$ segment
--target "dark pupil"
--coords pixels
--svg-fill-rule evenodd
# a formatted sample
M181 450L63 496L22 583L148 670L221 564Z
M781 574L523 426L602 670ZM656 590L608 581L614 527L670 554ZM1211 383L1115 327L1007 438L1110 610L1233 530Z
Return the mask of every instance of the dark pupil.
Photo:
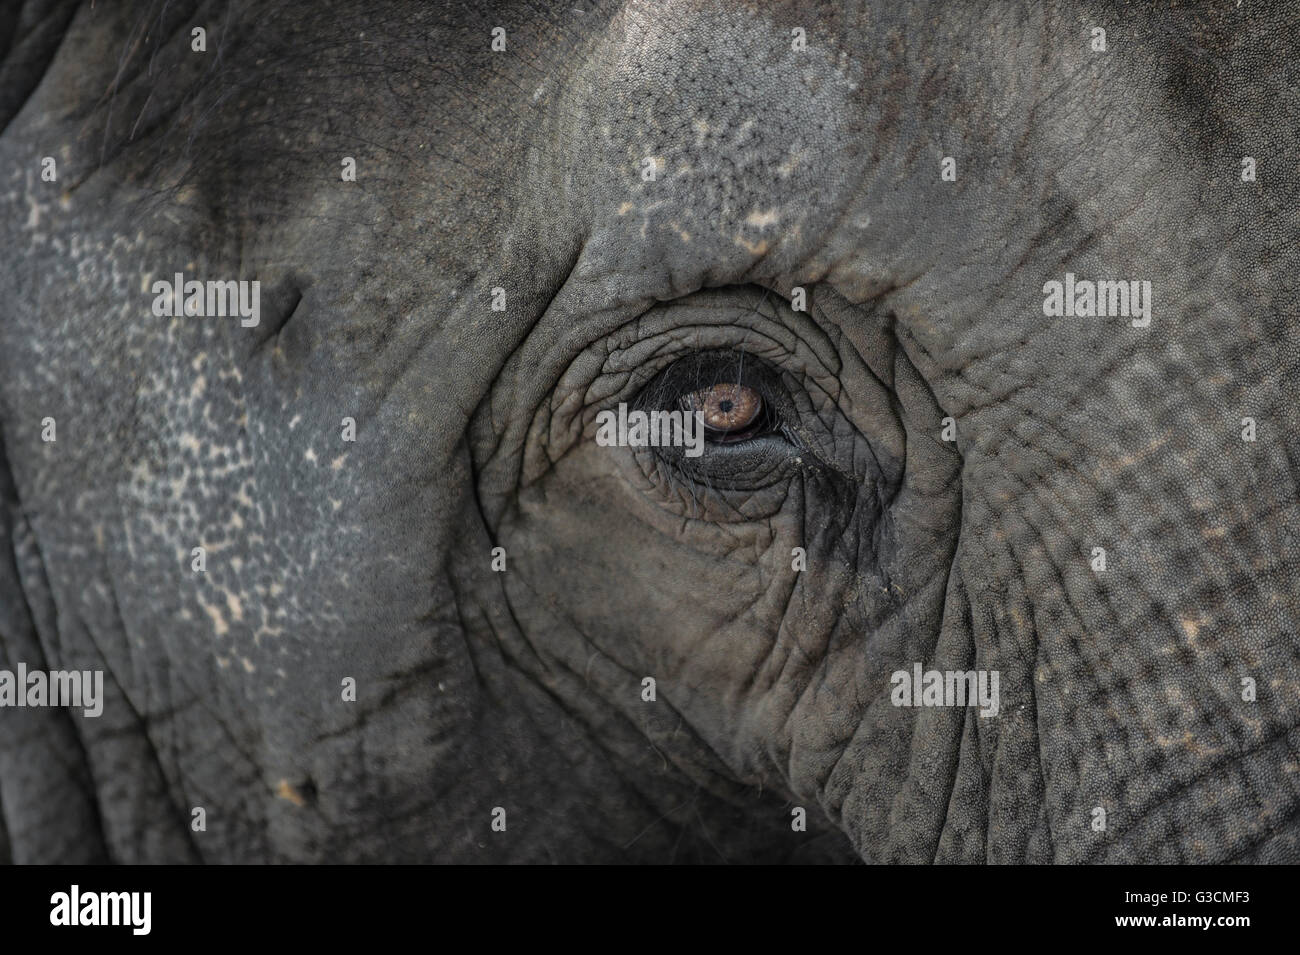
M719 403L720 410L724 413L729 413L733 407L733 402L729 400L724 400Z

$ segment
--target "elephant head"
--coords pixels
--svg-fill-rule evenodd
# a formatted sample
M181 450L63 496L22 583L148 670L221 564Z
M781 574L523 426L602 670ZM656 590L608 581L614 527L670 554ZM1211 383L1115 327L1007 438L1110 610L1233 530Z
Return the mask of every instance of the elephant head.
M1296 94L1281 70L1298 32L1281 7L1134 12L1111 4L828 4L685 0L459 9L373 1L327 5L238 2L222 15L199 3L21 5L0 79L5 261L0 273L0 668L102 673L102 713L36 706L0 710L0 849L16 860L326 860L1066 862L1294 860L1300 852L1300 583L1297 579L1296 248Z

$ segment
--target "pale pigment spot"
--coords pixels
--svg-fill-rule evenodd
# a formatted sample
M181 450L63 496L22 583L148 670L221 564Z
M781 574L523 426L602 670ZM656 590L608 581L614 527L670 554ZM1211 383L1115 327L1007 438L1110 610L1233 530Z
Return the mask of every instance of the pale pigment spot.
M241 659L241 664L247 673L251 673L255 672L255 665L246 657Z
M336 471L336 472L341 470L347 457L346 453L333 459L330 465L331 470Z
M254 641L255 645L260 647L262 642L262 637L281 637L285 632L285 628L266 625L262 625L256 631L254 635Z
M769 227L778 223L780 218L777 209L761 210L756 209L749 214L745 220L745 224L754 228L761 229Z
M219 608L207 603L200 598L200 602L205 612L208 614L212 621L216 636L224 636L229 632L229 628Z
M808 154L806 150L800 150L790 153L784 161L776 167L776 171L779 177L783 179L788 178L801 165Z
M317 463L317 456L312 448L308 448L305 452L304 456L306 460L312 463Z
M242 622L243 616L242 604L238 597L233 594L228 592L226 595L227 606L233 621L238 622Z
M1156 736L1156 742L1163 748L1180 747L1185 749L1190 753L1198 757L1217 754L1221 752L1221 748L1213 747L1204 745L1189 732L1185 731L1181 737L1167 736Z
M304 799L299 792L284 779L281 779L277 785L276 796L281 799L286 800L296 807L302 808L306 804Z
M621 217L634 210L635 206L633 202L624 201L619 207L616 214Z
M1126 468L1139 463L1156 451L1162 448L1168 441L1167 436L1152 441L1146 448L1134 453L1128 453L1117 459L1115 463L1117 467Z
M289 429L293 430L301 420L301 415L295 414L291 419L288 425Z
M748 240L742 237L736 237L735 244L740 245L753 255L764 255L770 249L770 241L763 239L756 243Z
M206 379L203 375L199 375L192 385L190 393L190 397L192 401L196 401L202 397L206 387Z

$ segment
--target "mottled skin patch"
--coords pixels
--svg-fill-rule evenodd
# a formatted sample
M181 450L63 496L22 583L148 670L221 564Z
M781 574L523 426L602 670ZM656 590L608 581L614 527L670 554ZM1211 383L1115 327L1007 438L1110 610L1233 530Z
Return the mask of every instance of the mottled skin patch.
M1300 721L1296 485L1295 185L1276 166L1296 148L1295 96L1261 66L1294 56L1295 26L1260 4L1203 14L1021 5L600 4L545 11L366 2L331 12L237 2L201 57L187 49L191 4L56 4L0 78L0 230L18 258L0 269L0 660L105 670L109 694L101 720L54 712L0 713L0 844L21 860L339 860L1271 861L1296 858ZM632 397L671 358L699 348L741 349L780 368L798 395L803 452L743 494L706 493L588 440L598 408ZM1041 284L1066 271L1150 278L1158 305L1151 328L1042 319ZM153 317L149 279L175 273L263 282L262 324ZM1001 672L1002 716L891 707L888 676L911 665ZM1240 155L1269 155L1259 184L1235 182ZM1092 55L1083 22L1112 25L1110 54ZM1261 421L1261 441L1236 438L1243 414ZM488 50L495 23L507 23L508 54ZM790 831L790 806L808 806L808 833ZM58 157L59 182L39 181L42 155ZM508 807L509 832L490 832L491 807ZM1240 676L1258 677L1258 701L1240 701ZM940 182L943 155L958 156L958 182ZM809 312L789 308L792 287L809 289ZM790 572L791 547L807 549L809 571ZM942 417L959 421L954 445L937 438ZM357 158L357 182L339 179L341 157ZM1109 552L1104 576L1086 558L1098 544ZM508 571L490 571L492 547L506 547ZM58 420L58 442L40 441L43 417ZM1104 835L1088 825L1096 805L1112 820ZM658 680L657 703L640 700L645 675Z

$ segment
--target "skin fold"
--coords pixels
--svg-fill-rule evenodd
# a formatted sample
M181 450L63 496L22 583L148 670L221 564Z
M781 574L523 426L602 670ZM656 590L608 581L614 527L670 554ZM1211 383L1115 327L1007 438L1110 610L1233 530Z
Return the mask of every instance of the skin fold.
M22 862L1279 862L1300 860L1300 558L1296 22L1282 2L1141 8L1105 3L580 2L575 4L10 2L0 4L0 667L102 670L105 709L0 708L0 859ZM597 413L742 378L761 391L780 429L700 456L597 444ZM260 321L153 314L153 281L188 278L260 281ZM1044 314L1045 284L1079 278L1150 282L1151 319ZM894 705L891 676L914 668L998 673L998 708Z

